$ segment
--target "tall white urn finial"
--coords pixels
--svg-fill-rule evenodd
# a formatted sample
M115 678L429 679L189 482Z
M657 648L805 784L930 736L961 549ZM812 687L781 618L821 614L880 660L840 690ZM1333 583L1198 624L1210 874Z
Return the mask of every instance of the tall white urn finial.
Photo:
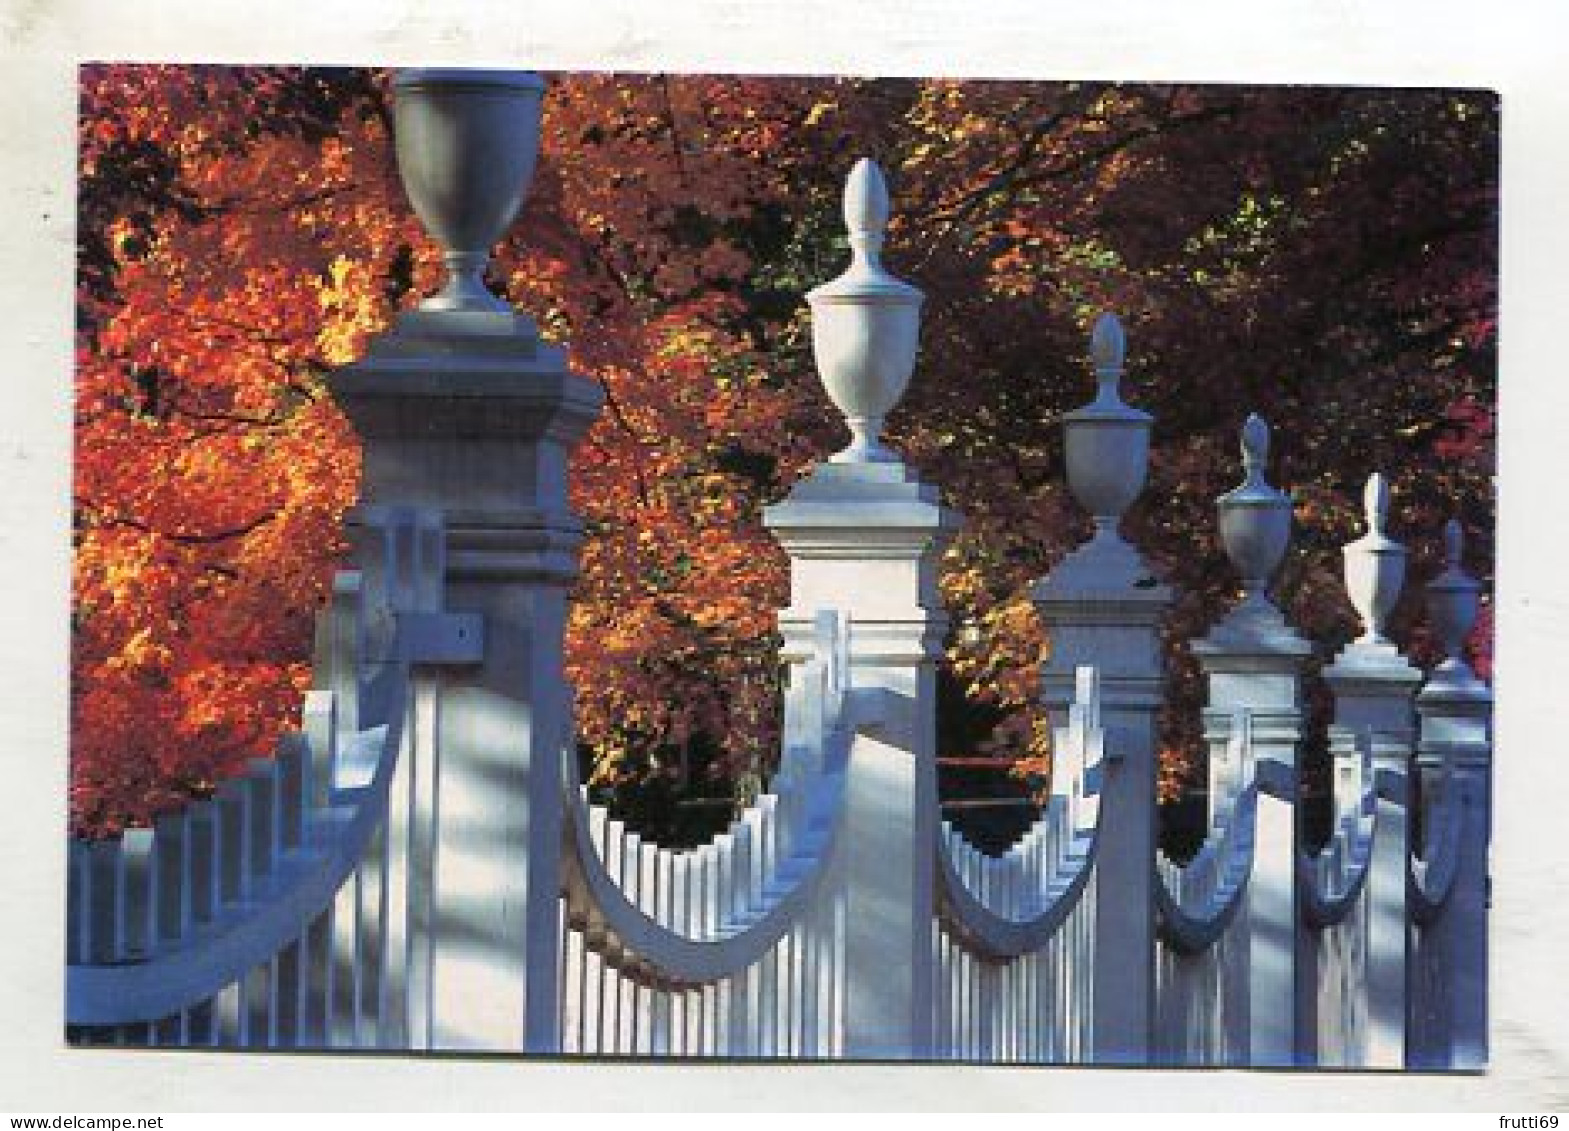
M1256 414L1250 414L1243 428L1241 445L1245 474L1244 482L1218 500L1219 523L1226 554L1242 576L1246 603L1268 602L1264 590L1283 559L1290 540L1292 505L1290 499L1270 485L1265 477L1270 435L1268 425Z
M1403 584L1407 554L1404 548L1388 536L1386 531L1390 502L1389 485L1382 473L1375 472L1366 483L1364 502L1368 530L1367 535L1343 547L1344 579L1348 595L1365 628L1360 641L1377 645L1391 644L1384 630L1388 615L1398 599Z
M831 458L836 462L898 462L898 456L880 441L886 416L901 400L913 372L918 343L921 291L889 274L880 261L889 215L889 197L885 179L877 164L863 157L848 176L844 197L844 214L852 250L852 263L841 276L809 292L814 357L828 396L844 416L852 435L851 444Z
M1114 314L1103 313L1097 317L1091 336L1091 358L1098 385L1096 399L1065 416L1064 434L1068 484L1077 502L1095 518L1097 541L1121 540L1116 530L1123 514L1142 491L1147 473L1149 436L1153 420L1150 414L1127 405L1120 396L1119 383L1124 373L1126 340L1121 322Z
M482 277L492 249L511 224L526 197L535 167L539 143L544 79L533 73L443 68L399 70L393 81L396 149L399 169L409 200L425 226L443 246L448 278L444 289L420 303L423 310L510 312L510 308L486 288Z
M1443 667L1469 669L1463 658L1464 644L1478 616L1480 584L1465 572L1461 564L1463 533L1459 520L1451 519L1444 529L1446 569L1426 587L1429 616L1443 646L1446 659Z

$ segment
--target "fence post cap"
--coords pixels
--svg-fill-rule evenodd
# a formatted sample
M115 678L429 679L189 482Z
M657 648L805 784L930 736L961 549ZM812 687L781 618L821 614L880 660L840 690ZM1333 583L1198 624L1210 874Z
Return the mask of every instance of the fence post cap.
M885 418L902 399L912 375L918 347L920 309L924 296L920 290L888 273L881 258L890 212L888 188L880 167L868 158L861 158L847 178L843 196L843 213L852 252L852 262L838 277L809 291L813 353L825 391L844 417L852 435L851 443L831 458L838 463L898 463L898 456L880 441Z
M1292 506L1290 499L1267 482L1266 469L1271 431L1261 415L1250 413L1242 429L1240 446L1244 467L1244 481L1219 499L1217 504L1223 544L1228 558L1242 576L1245 605L1269 604L1264 590L1283 559L1290 542Z
M482 278L494 246L517 216L532 181L539 149L544 82L536 73L426 67L394 75L395 144L399 174L409 200L424 226L441 245L448 276L444 289L419 304L424 311L511 314L511 307L488 290Z
M1390 492L1387 478L1379 471L1369 477L1364 490L1364 508L1368 529L1365 535L1343 547L1343 578L1346 591L1365 628L1358 643L1390 649L1394 646L1385 633L1385 624L1398 599L1404 582L1406 550L1386 532L1390 503Z
M1444 532L1445 570L1426 585L1426 601L1429 618L1443 646L1445 659L1439 670L1457 676L1474 675L1464 658L1465 642L1475 624L1479 611L1480 584L1465 571L1462 564L1463 528L1458 520L1451 518L1446 524Z

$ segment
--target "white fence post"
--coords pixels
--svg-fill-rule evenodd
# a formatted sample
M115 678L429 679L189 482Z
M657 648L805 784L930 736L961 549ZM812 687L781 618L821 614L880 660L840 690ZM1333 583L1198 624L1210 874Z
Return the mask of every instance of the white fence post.
M444 609L483 619L483 663L447 673L423 709L435 712L432 772L423 773L411 805L430 860L416 861L429 917L429 947L416 946L407 984L422 994L411 1041L440 1048L554 1052L560 1047L557 990L563 754L571 749L570 695L563 676L562 645L567 587L575 574L581 526L567 504L567 463L572 447L596 415L603 395L595 384L568 371L562 350L542 343L532 323L486 292L479 278L489 252L524 198L537 150L542 80L526 73L433 70L401 72L395 81L399 167L416 210L446 248L450 284L374 342L366 359L332 375L332 390L364 441L362 508L409 507L440 515L446 532ZM430 639L403 642L430 654L459 643ZM443 186L463 185L461 197Z
M1269 430L1256 415L1243 428L1244 482L1219 500L1220 533L1243 582L1243 601L1192 647L1207 677L1212 799L1210 855L1184 870L1156 853L1157 720L1165 681L1159 628L1173 598L1117 527L1146 480L1151 418L1120 399L1126 342L1117 319L1102 315L1091 338L1098 396L1065 419L1069 484L1096 531L1031 591L1053 647L1042 671L1042 700L1061 717L1078 701L1068 753L1081 759L1104 727L1104 755L1057 796L1068 814L1023 856L989 858L953 834L953 871L997 916L983 921L950 889L951 934L937 935L936 674L948 625L937 587L938 560L960 522L880 438L914 371L922 295L880 263L890 204L880 169L865 159L851 172L843 204L854 258L844 274L810 293L816 365L853 438L764 516L791 561L791 602L778 618L793 686L786 707L787 764L774 792L714 844L679 854L646 843L598 810L569 826L563 806L574 737L562 642L583 527L568 503L568 462L604 395L482 282L490 251L523 202L539 147L541 79L516 72L423 69L395 78L399 168L416 211L444 247L449 281L329 381L364 444L362 499L349 520L359 569L339 577L302 733L208 799L118 841L70 843L67 956L83 1031L94 1040L560 1053L569 1023L573 1050L919 1060L940 1055L1154 1064L1158 1046L1260 1067L1316 1064L1320 1048L1359 1067L1481 1068L1487 1060L1486 980L1492 693L1462 659L1480 588L1462 569L1459 523L1446 528L1447 570L1428 587L1430 615L1448 656L1412 702L1420 676L1383 632L1403 580L1405 551L1385 534L1389 492L1378 474L1367 485L1368 536L1345 548L1346 588L1367 629L1323 674L1335 697L1343 833L1317 861L1302 858L1298 799L1303 677L1313 652L1265 592L1291 541L1291 502L1265 480ZM212 982L155 987L168 998L122 992L136 966L161 978L253 925L270 932L266 948L220 956ZM1156 896L1176 956L1200 951L1157 1034ZM693 940L722 947L753 907L756 950L692 957ZM845 774L837 826L802 784ZM632 905L573 903L596 881L601 862ZM1374 785L1369 850L1364 761L1352 763L1346 736L1369 737ZM315 849L332 882L279 878ZM1415 719L1424 845L1412 856ZM565 833L585 836L599 858L563 859ZM1036 915L1047 865L1064 900ZM967 950L966 933L1031 941ZM562 965L582 973L563 1001ZM324 845L340 825L355 838Z
M1247 944L1241 949L1246 965L1246 1047L1227 1050L1245 1064L1279 1067L1298 1063L1296 957L1297 907L1297 748L1302 732L1300 677L1311 656L1311 646L1292 629L1266 595L1266 587L1290 544L1291 502L1264 480L1269 431L1260 417L1250 416L1243 431L1244 483L1219 500L1220 526L1227 554L1243 578L1244 598L1193 650L1208 678L1210 716L1247 712L1258 785L1255 854L1241 918Z
M1424 816L1431 836L1442 805L1457 806L1460 820L1456 829L1458 860L1448 897L1433 922L1417 930L1417 947L1433 949L1439 985L1413 988L1413 1025L1422 1032L1419 1048L1414 1046L1411 1067L1479 1070L1487 1065L1487 912L1490 900L1489 855L1491 815L1491 689L1478 678L1464 659L1464 643L1477 617L1479 585L1461 567L1461 527L1453 520L1446 527L1446 571L1427 586L1429 612L1447 655L1417 696L1420 731L1418 759Z
M1155 954L1152 882L1156 845L1157 719L1164 677L1158 625L1173 601L1170 589L1157 583L1136 550L1116 531L1120 517L1141 491L1146 476L1150 416L1123 403L1118 390L1125 354L1124 333L1114 316L1102 315L1095 327L1091 348L1100 390L1095 401L1068 415L1065 430L1069 484L1077 499L1095 518L1096 534L1035 587L1031 597L1049 633L1051 651L1042 673L1042 698L1057 719L1065 719L1074 697L1075 668L1088 664L1099 672L1102 720L1114 765L1102 785L1101 837L1095 882L1098 886L1092 953L1075 953L1073 961L1093 963L1093 1044L1086 1057L1097 1063L1148 1064L1153 1050Z
M883 693L884 718L854 738L839 862L843 908L843 1055L853 1058L907 1059L931 1056L934 1024L934 854L937 831L935 723L936 671L947 623L936 589L937 559L958 521L879 439L883 418L898 401L913 370L921 293L888 274L878 261L888 209L887 191L878 167L863 159L850 176L844 204L855 258L847 273L811 293L814 349L824 385L850 425L853 443L795 487L788 499L766 511L765 522L792 558L792 603L780 616L787 660L799 664L808 654L816 611L831 608L850 621L850 685L858 695Z
M1366 908L1366 1021L1357 1066L1372 1068L1405 1067L1408 970L1408 924L1407 891L1410 848L1410 762L1415 734L1412 696L1421 677L1384 633L1385 622L1399 595L1404 575L1405 550L1385 533L1389 505L1388 488L1381 474L1372 475L1366 489L1367 536L1344 548L1346 589L1365 626L1364 634L1345 648L1323 675L1335 695L1335 724L1355 734L1370 736L1376 795L1373 834L1373 854L1363 896Z

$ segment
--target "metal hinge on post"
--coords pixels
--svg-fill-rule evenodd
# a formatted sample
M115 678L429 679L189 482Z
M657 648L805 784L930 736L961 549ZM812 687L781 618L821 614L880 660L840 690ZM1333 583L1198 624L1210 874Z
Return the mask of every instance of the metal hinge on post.
M479 664L483 661L484 649L483 616L477 613L411 612L397 614L397 648L400 658L410 664L455 666Z

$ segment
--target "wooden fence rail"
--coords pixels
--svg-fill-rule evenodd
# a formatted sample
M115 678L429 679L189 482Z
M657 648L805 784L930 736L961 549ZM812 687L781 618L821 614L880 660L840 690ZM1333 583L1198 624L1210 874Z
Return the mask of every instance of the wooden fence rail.
M1068 483L1096 531L1032 590L1053 650L1041 668L1041 701L1055 721L1049 798L1006 851L984 853L941 817L936 784L936 674L949 624L936 589L937 561L961 521L880 439L915 365L922 295L880 262L890 198L876 165L857 164L844 194L853 263L810 296L817 365L853 439L764 515L791 560L791 600L778 619L788 676L781 761L768 787L717 836L693 849L663 847L591 800L579 779L561 640L583 527L567 503L569 453L600 409L601 392L479 282L486 252L516 211L533 165L543 84L531 74L405 71L396 80L399 161L417 211L448 243L452 280L331 380L365 447L362 499L348 519L356 556L320 619L314 677L297 732L213 796L114 840L70 844L66 1011L72 1039L93 1043L274 1048L452 1049L611 1056L921 1059L1048 1063L1475 1068L1486 1062L1486 926L1492 695L1462 659L1479 600L1451 522L1445 571L1427 585L1429 613L1448 658L1424 676L1383 631L1405 579L1405 550L1388 534L1388 485L1376 474L1366 488L1367 535L1345 548L1345 590L1367 630L1321 670L1334 699L1332 831L1318 852L1303 847L1298 758L1307 728L1303 686L1316 654L1268 595L1291 538L1291 501L1268 483L1269 427L1254 416L1242 428L1243 482L1217 502L1221 540L1244 585L1241 601L1193 647L1208 685L1209 812L1200 849L1184 861L1157 850L1156 719L1164 698L1160 625L1174 598L1118 528L1144 486L1152 419L1120 398L1126 339L1116 318L1102 315L1090 339L1098 394L1065 420Z

